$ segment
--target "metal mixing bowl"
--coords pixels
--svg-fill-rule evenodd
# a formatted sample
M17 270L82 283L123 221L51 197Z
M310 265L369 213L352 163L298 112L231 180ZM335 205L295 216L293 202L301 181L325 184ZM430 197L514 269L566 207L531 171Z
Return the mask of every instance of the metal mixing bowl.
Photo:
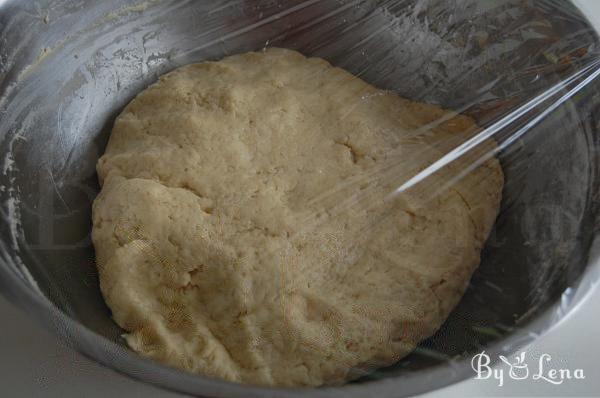
M600 275L595 262L598 252L591 250L595 234L598 181L598 83L593 81L508 146L500 156L507 178L501 214L466 295L441 330L395 366L380 370L349 385L312 390L270 389L235 384L181 372L144 359L127 349L100 295L90 236L90 205L99 190L94 165L104 149L114 117L133 96L165 72L184 64L271 46L287 47L328 59L380 87L395 91L410 99L435 103L471 114L486 126L577 70L579 63L594 57L598 37L585 19L569 1L473 0L386 0L305 0L151 1L136 3L125 0L0 0L0 151L2 159L1 195L0 290L82 353L120 372L170 389L202 396L261 397L405 396L437 388L471 376L470 357L485 348L491 355L512 352L560 320L585 297ZM505 129L500 141L512 135Z

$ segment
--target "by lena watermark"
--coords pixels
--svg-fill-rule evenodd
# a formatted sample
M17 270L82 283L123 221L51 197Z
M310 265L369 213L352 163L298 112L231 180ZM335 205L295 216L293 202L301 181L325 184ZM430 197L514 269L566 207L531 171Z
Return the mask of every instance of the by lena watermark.
M498 386L503 387L506 377L515 380L531 380L550 383L558 386L568 380L583 380L585 377L583 369L572 369L558 368L552 365L552 356L546 353L541 355L537 361L533 361L530 366L527 362L527 355L525 351L517 354L512 362L502 354L498 356L501 362L496 366L490 366L492 361L490 355L484 351L474 356L471 361L472 368L476 374L475 380L494 379L498 381Z

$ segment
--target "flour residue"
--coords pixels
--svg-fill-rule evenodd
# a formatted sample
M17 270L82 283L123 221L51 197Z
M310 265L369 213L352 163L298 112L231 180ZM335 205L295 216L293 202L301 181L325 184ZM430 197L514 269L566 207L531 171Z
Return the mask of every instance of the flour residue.
M8 150L2 164L2 174L8 178L9 186L0 186L0 191L7 194L8 198L5 202L5 207L7 210L7 219L9 227L11 240L10 244L16 255L13 259L19 273L31 287L35 289L38 293L42 294L37 283L29 271L26 265L21 260L19 255L20 251L19 238L23 238L23 233L20 208L21 208L20 192L15 186L16 177L18 170L14 155L15 144L19 141L26 141L26 139L20 132L16 132L13 136L8 145Z

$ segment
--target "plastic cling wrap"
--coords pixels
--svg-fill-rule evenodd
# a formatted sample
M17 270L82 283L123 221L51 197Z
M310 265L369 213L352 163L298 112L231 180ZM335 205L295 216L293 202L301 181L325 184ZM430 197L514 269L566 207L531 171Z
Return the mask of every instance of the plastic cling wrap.
M2 291L70 341L77 349L105 364L139 378L190 394L236 396L296 396L307 392L229 384L143 360L129 349L100 292L95 252L91 239L92 204L100 189L95 167L104 153L116 118L133 98L167 72L188 64L216 60L251 51L274 55L281 48L295 50L307 57L320 58L350 73L337 73L315 60L290 78L261 87L277 68L263 70L246 91L212 81L222 95L213 105L210 93L195 98L205 121L222 111L228 121L247 121L243 134L273 134L260 145L230 139L222 144L233 154L223 179L243 193L253 158L273 161L257 171L256 198L274 198L281 193L262 189L282 185L284 201L269 208L251 195L240 195L236 211L198 169L192 176L161 168L165 161L140 147L138 154L151 162L132 161L114 144L115 158L97 168L157 182L166 190L180 189L200 197L207 220L221 227L189 237L191 251L213 240L222 245L220 255L204 249L194 253L207 257L205 280L196 268L187 278L212 281L211 264L268 269L259 276L248 276L251 301L262 294L284 302L279 319L267 300L253 310L273 322L276 333L258 335L268 346L301 359L314 349L329 358L372 343L373 357L340 356L351 382L314 391L322 396L407 395L422 392L472 376L471 358L484 350L492 357L512 354L564 318L598 282L595 241L598 190L598 77L600 70L597 33L569 1L465 0L151 1L10 1L0 2L0 123L2 238L0 285ZM132 218L114 226L118 242L139 241L152 270L179 257L165 249L161 238ZM278 155L291 148L277 145L291 114L310 127L304 140L291 140L301 153L303 173L290 176L297 163L278 164ZM464 254L463 231L468 230L482 242L480 264L472 275L457 265L451 273L438 272L450 257L462 255L474 264L480 248L471 241L471 258ZM239 287L225 277L222 285L232 290L201 298L210 311L212 299L231 296L217 322L242 312ZM145 136L173 150L171 159L193 158L192 144L176 146L177 120L170 131L145 130L165 137ZM439 328L429 322L433 309L409 307L412 292L427 295L435 311L451 313ZM248 236L265 235L254 254L233 258L222 255ZM311 268L302 268L303 258L276 251L285 248L311 248ZM405 357L384 347L426 337ZM233 225L248 227L233 244L218 240ZM238 368L249 366L224 338L221 342ZM329 133L327 144L307 149L316 130ZM498 217L488 195L502 186ZM249 98L261 99L265 92L274 98L258 107ZM255 358L271 363L264 346ZM304 283L322 286L312 297ZM187 125L191 132L206 125L195 121ZM252 126L249 116L256 115L262 124ZM277 346L274 335L292 343ZM302 325L294 332L283 330L290 325ZM349 165L339 168L335 156ZM195 215L181 225L193 225Z

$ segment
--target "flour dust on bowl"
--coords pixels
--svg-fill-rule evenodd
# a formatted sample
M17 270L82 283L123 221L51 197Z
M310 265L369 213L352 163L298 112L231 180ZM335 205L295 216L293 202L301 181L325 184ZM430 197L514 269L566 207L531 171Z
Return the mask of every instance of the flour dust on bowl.
M510 354L561 320L586 294L595 281L593 247L598 183L597 76L600 72L596 33L570 2L474 1L197 1L9 2L0 3L0 123L2 234L1 291L84 354L120 372L166 388L201 396L406 396L439 388L471 376L470 358L476 353ZM290 373L296 359L304 361L304 369ZM180 331L181 320L188 319L188 335ZM176 350L188 343L198 354ZM170 345L165 336L182 341Z

